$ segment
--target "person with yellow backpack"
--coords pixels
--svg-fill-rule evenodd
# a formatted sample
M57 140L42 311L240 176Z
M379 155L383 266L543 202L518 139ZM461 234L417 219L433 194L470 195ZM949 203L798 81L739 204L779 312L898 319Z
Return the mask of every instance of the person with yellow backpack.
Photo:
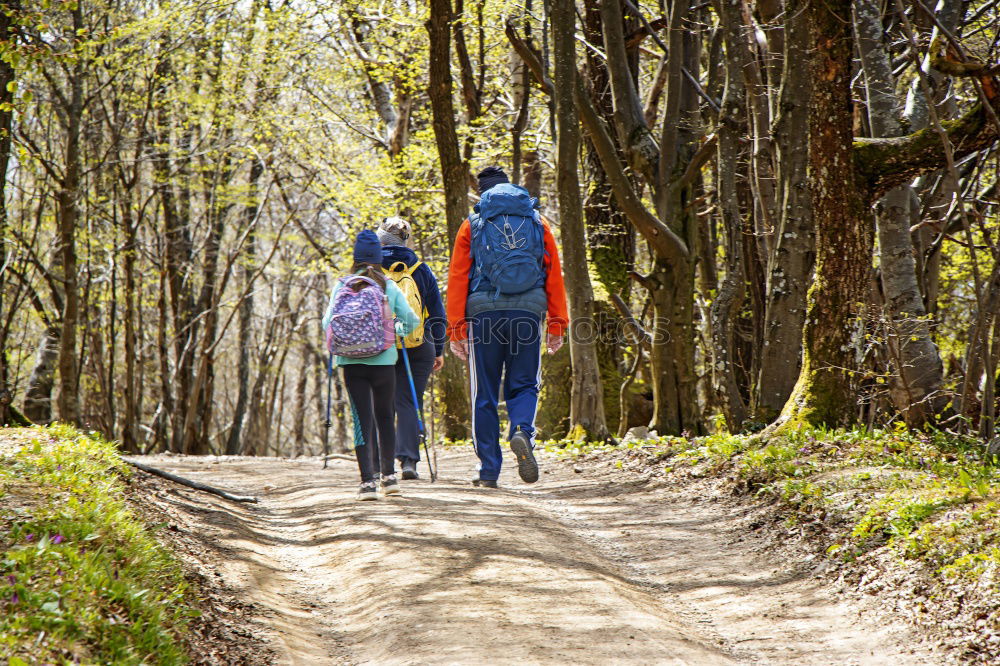
M388 278L393 280L406 297L408 303L421 319L422 325L417 327L403 339L412 375L414 391L406 390L409 384L404 355L400 354L395 366L396 378L395 404L396 420L396 454L401 466L402 480L419 479L417 464L420 460L419 439L419 414L423 407L423 397L430 375L442 368L446 331L446 317L437 279L428 265L419 260L415 252L407 244L411 236L411 225L401 217L390 217L383 220L376 233L382 245L383 260L382 265ZM420 404L414 405L414 392Z

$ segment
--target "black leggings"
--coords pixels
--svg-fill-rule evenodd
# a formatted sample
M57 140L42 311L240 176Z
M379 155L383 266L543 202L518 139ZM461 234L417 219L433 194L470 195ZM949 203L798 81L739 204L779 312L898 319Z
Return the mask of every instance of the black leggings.
M364 445L355 448L362 481L372 481L378 478L375 468L377 460L380 464L381 475L395 474L395 414L394 405L395 383L395 367L391 365L373 365L353 364L343 366L345 384L353 406L357 425L360 429Z

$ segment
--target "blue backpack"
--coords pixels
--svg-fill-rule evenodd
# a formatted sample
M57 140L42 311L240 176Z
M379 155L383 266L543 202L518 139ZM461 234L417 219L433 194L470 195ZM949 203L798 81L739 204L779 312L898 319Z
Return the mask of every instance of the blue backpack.
M485 192L470 219L471 235L471 250L474 263L471 284L471 291L495 290L497 294L516 295L544 285L544 232L540 217L535 209L536 202L523 187L506 183L494 186Z

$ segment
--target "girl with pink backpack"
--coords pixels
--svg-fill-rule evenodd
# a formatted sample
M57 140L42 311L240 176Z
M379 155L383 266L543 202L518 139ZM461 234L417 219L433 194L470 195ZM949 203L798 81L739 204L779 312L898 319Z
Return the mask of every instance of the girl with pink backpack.
M334 354L337 366L343 369L344 380L351 400L355 426L355 451L362 479L358 495L359 500L377 500L379 475L384 495L398 495L401 491L395 475L395 423L394 398L396 387L395 365L397 360L396 338L405 336L421 323L420 317L412 311L403 293L392 280L387 280L382 269L382 248L376 234L368 229L358 233L354 246L352 274L336 281L322 324L329 352Z

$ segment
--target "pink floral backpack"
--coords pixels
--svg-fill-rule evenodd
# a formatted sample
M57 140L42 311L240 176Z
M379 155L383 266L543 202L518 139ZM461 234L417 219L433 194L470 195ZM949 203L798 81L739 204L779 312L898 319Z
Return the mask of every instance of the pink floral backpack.
M374 280L359 275L340 279L342 285L335 298L331 310L331 319L326 331L327 347L334 355L357 359L372 357L391 347L395 341L395 333L393 319L387 296Z

